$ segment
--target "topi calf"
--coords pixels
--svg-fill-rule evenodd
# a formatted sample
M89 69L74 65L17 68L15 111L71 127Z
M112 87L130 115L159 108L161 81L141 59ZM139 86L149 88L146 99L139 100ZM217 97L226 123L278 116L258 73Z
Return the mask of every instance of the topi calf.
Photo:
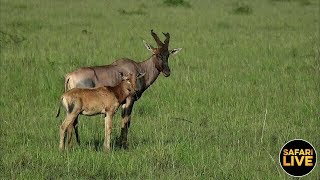
M127 97L135 94L137 90L137 86L136 84L138 79L144 76L144 74L141 74L137 77L130 73L124 76L121 73L120 76L122 76L122 81L117 85L113 87L106 86L95 88L89 89L75 88L68 91L63 94L61 98L61 104L66 108L67 114L65 119L60 127L60 140L59 149L64 150L66 133L68 133L68 146L71 147L71 142L72 130L75 126L75 131L77 138L79 144L78 136L77 121L79 114L89 116L99 114L105 114L105 133L104 148L107 152L110 148L110 138L112 126L112 120L113 116L120 105L124 102ZM59 116L60 106L57 116Z

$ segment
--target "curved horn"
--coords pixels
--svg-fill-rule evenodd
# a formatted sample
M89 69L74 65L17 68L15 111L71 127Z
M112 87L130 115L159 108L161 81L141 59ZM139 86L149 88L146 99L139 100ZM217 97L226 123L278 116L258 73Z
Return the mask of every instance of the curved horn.
M170 35L168 32L167 33L163 33L163 34L166 38L164 42L164 44L168 46L169 45Z
M159 47L162 47L164 45L159 38L156 33L153 32L153 30L151 30L151 34Z

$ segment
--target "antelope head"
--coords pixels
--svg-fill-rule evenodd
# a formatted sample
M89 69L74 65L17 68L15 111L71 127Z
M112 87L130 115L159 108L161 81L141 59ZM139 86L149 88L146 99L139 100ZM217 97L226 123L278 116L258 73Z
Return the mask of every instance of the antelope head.
M152 31L154 30L151 30L151 34L157 44L157 47L155 48L149 44L145 41L143 41L145 46L148 50L152 52L153 56L154 54L156 58L155 63L156 68L161 72L162 72L165 77L171 76L170 75L170 69L168 63L168 59L170 55L173 55L178 53L182 48L177 48L169 50L170 33L164 33L162 34L166 37L165 38L164 42L161 41L157 34Z

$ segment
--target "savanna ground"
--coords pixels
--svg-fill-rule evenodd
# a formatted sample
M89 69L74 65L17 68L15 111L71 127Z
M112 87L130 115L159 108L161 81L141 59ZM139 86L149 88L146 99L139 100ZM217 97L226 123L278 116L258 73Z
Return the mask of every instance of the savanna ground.
M0 98L1 150L0 179L69 179L73 178L88 179L195 179L291 179L279 166L278 155L281 147L288 141L295 138L302 138L312 143L319 152L320 148L319 92L320 74L319 0L258 0L202 1L162 0L152 1L143 0L133 1L66 1L36 0L32 1L16 0L0 0L1 100ZM135 105L129 136L130 148L126 151L114 145L113 150L107 154L102 150L104 128L103 117L80 117L80 125L79 129L82 143L79 147L75 142L73 149L64 153L58 151L58 129L64 115L55 118L59 98L63 92L64 74L83 66L101 65L112 63L116 58L127 57L140 61L150 57L149 53L142 44L143 38L155 46L155 42L149 34L152 28L163 38L162 31L171 33L171 48L183 47L182 51L174 57L170 57L171 77L165 78L162 74ZM120 131L120 116L118 111L115 121L111 140L115 142ZM305 179L320 179L319 165Z

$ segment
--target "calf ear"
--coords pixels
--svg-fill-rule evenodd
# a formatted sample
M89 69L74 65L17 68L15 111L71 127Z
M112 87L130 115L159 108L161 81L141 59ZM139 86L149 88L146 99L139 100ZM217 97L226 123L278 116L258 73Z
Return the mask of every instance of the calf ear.
M120 77L122 78L124 74L122 73L124 72L119 72Z
M119 74L122 80L127 80L128 79L128 75L124 75L124 73L123 72L119 72Z
M124 81L129 80L129 77L126 75L122 77L123 82Z
M148 50L152 52L153 54L153 50L154 48L144 40L143 41L143 42L145 46L147 49Z
M173 49L169 51L171 55L174 55L178 53L182 48L176 48L174 49Z

